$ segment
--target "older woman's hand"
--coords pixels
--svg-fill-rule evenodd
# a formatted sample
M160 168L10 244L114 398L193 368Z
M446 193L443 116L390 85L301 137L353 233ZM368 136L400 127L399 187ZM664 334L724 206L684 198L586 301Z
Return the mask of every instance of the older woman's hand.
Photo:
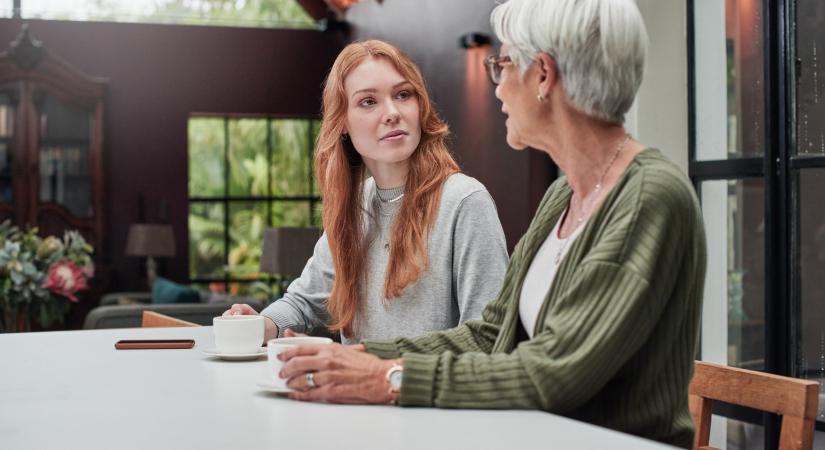
M288 379L287 386L298 391L289 395L290 399L309 401L324 401L334 403L354 403L373 404L388 403L393 400L386 377L386 371L400 360L384 360L365 352L363 345L344 346L339 344L307 345L283 351L278 358L286 362L281 372L281 377ZM308 386L307 373L312 373L315 387Z

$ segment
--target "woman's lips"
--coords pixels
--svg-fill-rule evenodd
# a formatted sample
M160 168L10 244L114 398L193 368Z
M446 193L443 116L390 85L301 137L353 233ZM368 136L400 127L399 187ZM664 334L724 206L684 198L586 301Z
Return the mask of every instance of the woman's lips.
M386 141L394 141L399 140L407 136L407 133L402 131L395 130L388 133L384 135L381 139L381 140Z

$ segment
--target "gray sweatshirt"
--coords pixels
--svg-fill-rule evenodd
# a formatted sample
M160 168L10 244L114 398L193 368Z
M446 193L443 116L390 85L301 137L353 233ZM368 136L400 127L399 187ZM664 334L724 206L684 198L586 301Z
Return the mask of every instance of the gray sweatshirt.
M400 297L388 300L384 296L384 283L389 254L388 245L392 221L402 201L398 198L404 189L377 189L373 179L367 179L364 185L365 219L368 242L366 276L362 283L363 302L355 320L355 335L341 337L344 344L357 343L366 339L388 339L398 336L416 336L454 327L470 319L478 319L484 306L497 296L502 284L508 261L505 239L492 198L480 182L463 174L453 174L444 184L437 217L428 237L428 267L415 282L404 289ZM278 327L280 336L286 328L299 332L329 324L330 318L326 305L333 285L334 269L327 238L325 233L319 240L300 277L290 284L285 295L260 313L273 320Z

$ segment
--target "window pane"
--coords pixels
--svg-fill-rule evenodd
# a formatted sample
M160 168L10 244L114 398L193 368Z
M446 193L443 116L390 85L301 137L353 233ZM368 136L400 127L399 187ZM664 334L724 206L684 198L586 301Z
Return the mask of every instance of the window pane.
M726 447L720 447L728 450L757 450L764 449L764 428L760 425L756 425L731 419L722 419L727 422L726 431L726 435L724 440L727 444ZM714 431L712 425L711 430L712 435Z
M224 240L224 206L222 202L198 202L189 204L189 250L190 278L205 277L218 277L223 275L225 247Z
M267 207L266 202L231 202L230 207L230 249L228 257L228 267L231 278L257 278L259 273L260 260L264 230L267 224Z
M313 196L318 197L320 196L320 192L318 186L317 180L315 179L314 168L314 164L315 146L317 142L320 131L321 121L314 120L312 123L313 124L312 129L313 134L312 141L312 146L313 146L311 156L313 159L312 187L312 192Z
M221 197L225 196L224 150L225 146L224 119L218 118L191 118L188 123L189 185L189 197Z
M272 203L272 227L305 227L311 225L310 214L310 202L276 201Z
M817 420L825 420L825 366L825 309L822 304L825 297L825 281L822 274L825 273L825 211L822 207L821 193L825 187L825 169L809 169L801 172L799 189L800 203L799 257L801 300L800 320L801 336L800 354L797 363L797 373L802 377L820 381L820 413Z
M297 119L277 119L271 121L272 143L273 148L271 165L272 175L272 195L277 196L309 196L311 191L310 156L312 151L310 121Z
M229 163L230 173L229 196L268 196L267 184L268 180L267 165L267 119L231 119L228 127L229 143Z
M23 0L22 5L22 16L27 19L89 20L123 22L170 23L221 26L280 28L317 28L315 22L295 0L249 0L245 1L203 0L191 1L169 0ZM5 0L8 4L5 9L11 10L11 0ZM0 6L0 15L5 11Z
M694 70L696 109L696 156L698 160L710 160L757 156L763 154L764 110L763 50L762 39L763 30L761 2L745 0L694 2L695 28L694 32L696 52Z
M797 139L797 152L802 155L809 154L822 156L825 152L825 102L823 97L825 88L825 73L819 72L819 66L823 64L819 60L825 51L825 31L822 27L822 18L825 14L825 4L820 0L796 0L795 4L796 10L796 55L798 63L796 77Z
M312 219L312 226L323 228L323 203L319 201L314 203L314 213Z
M708 181L701 184L702 204L708 243L708 263L702 319L702 360L758 370L764 369L764 183L762 179L736 180Z

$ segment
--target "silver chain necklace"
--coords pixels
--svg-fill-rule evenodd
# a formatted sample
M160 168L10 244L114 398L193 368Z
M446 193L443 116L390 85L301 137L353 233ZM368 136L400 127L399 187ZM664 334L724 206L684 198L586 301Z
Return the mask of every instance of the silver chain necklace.
M617 159L619 154L631 137L630 133L626 133L624 138L615 150L611 159L599 178L597 183L594 188L582 201L581 211L576 220L576 227L574 230L580 226L584 220L585 216L590 212L593 205L603 187L603 183L606 175ZM566 238L560 240L560 246L555 257L554 263L557 265L560 263L562 256L570 238L575 232L571 232ZM573 197L571 196L570 204L565 214L569 213L573 202ZM561 226L558 227L560 232Z

